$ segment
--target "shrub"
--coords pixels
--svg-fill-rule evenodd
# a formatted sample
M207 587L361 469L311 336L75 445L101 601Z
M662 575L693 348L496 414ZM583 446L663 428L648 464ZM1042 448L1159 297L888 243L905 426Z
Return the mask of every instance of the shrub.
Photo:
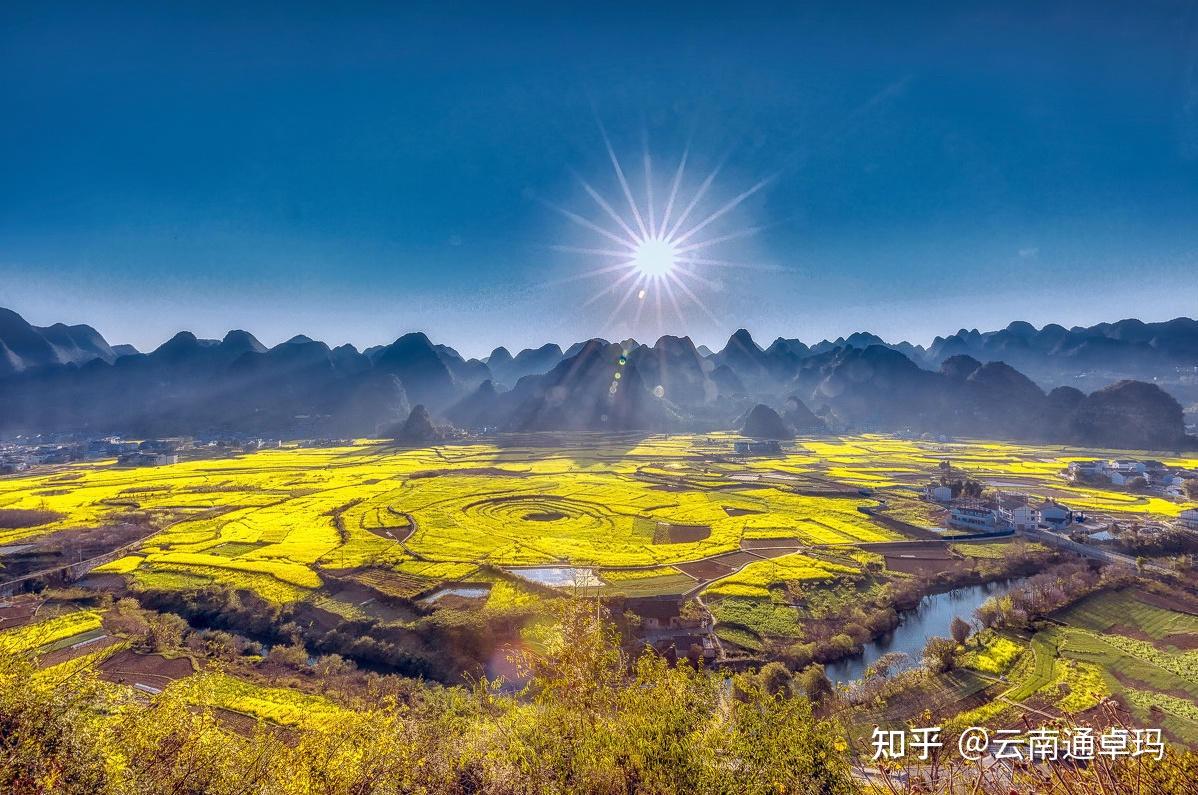
M266 658L268 662L289 668L300 669L307 667L308 657L307 650L300 644L288 644L273 646Z
M924 662L934 673L944 673L953 669L955 662L954 656L958 645L951 638L937 637L930 637L926 643L923 655Z
M968 623L958 616L955 616L950 623L950 633L954 641L959 645L963 645L970 636L971 629Z
M178 647L188 626L185 620L176 615L169 614L155 614L148 620L145 641L151 651L159 652Z
M816 644L809 642L807 643L796 643L786 647L782 654L783 659L791 669L797 671L805 668L813 662Z
M803 669L796 677L796 683L799 690L803 693L813 702L818 702L832 694L833 686L826 674L824 666L817 664L812 664Z

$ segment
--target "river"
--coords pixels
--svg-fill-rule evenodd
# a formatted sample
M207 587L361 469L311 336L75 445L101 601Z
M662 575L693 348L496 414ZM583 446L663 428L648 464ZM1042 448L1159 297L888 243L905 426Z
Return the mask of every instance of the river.
M927 639L934 636L949 637L951 620L957 616L971 622L975 609L991 597L1004 594L1019 584L1020 580L1015 579L962 587L946 592L924 597L917 608L900 613L900 623L893 631L864 645L864 653L842 659L826 666L827 677L835 684L849 683L860 679L871 664L887 653L902 652L910 657L910 666L919 665Z

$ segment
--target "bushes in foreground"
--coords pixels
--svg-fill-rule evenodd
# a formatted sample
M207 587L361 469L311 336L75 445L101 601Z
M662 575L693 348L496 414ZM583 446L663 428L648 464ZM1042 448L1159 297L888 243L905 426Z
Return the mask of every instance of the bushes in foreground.
M89 672L38 671L30 662L11 656L0 661L0 791L8 793L281 793L673 793L849 793L855 791L841 731L835 724L815 718L807 698L796 695L783 668L774 676L739 676L733 695L717 675L644 655L630 671L612 626L597 621L592 609L565 606L554 637L519 662L531 677L523 692L508 696L486 682L471 689L428 686L406 701L388 699L323 729L282 733L264 727L248 738L223 730L217 716L190 709L170 687L143 709L130 703L128 693L96 680Z
M355 795L403 793L503 795L589 793L791 793L795 795L842 795L859 792L975 794L1122 792L1182 793L1198 771L1198 757L1172 755L1162 764L1139 759L1063 770L1051 776L1040 767L982 769L937 762L934 781L927 765L902 771L876 770L869 761L854 760L843 726L814 716L809 698L827 698L827 680L816 664L795 677L781 664L733 677L729 687L721 674L668 664L656 655L642 656L630 670L613 627L597 620L590 608L566 604L559 618L559 630L519 661L529 683L519 694L506 694L489 682L454 688L415 685L408 693L359 701L333 724L304 730L260 726L248 736L231 731L217 714L197 710L183 700L185 688L169 688L142 707L125 691L97 680L91 671L69 665L38 671L34 662L14 655L0 658L0 792L19 794L141 795Z

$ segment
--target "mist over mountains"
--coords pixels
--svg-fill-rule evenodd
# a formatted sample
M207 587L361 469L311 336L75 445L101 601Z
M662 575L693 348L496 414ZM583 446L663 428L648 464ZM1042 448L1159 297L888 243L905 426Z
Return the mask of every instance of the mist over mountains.
M740 428L759 403L774 410L781 424L758 410L753 427L771 428L770 436L827 431L896 431L1168 449L1187 447L1182 406L1198 402L1198 321L1182 318L1158 324L1131 320L1073 329L1016 322L997 332L961 331L923 346L889 342L865 332L812 344L780 338L763 348L742 328L718 352L695 346L688 337L664 336L651 345L593 339L576 343L564 351L555 343L513 354L500 346L484 359L469 359L417 332L360 352L350 344L333 348L301 335L268 349L246 331L232 330L222 340L204 340L184 330L148 354L110 344L89 325L34 327L14 312L0 308L0 433L119 433L135 435L246 434L283 437L372 436L405 426L413 407L424 406L437 421L472 430L706 430Z

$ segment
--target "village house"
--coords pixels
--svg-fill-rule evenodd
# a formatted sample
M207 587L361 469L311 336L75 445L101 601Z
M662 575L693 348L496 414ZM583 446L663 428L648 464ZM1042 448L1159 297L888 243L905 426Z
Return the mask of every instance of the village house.
M1190 508L1182 511L1178 516L1177 522L1179 526L1188 530L1198 531L1198 509L1194 508Z
M649 644L660 655L668 660L673 660L683 657L690 657L692 648L701 648L701 658L709 662L716 658L716 647L711 637L707 635L679 635L660 639Z
M108 437L103 439L93 440L89 443L84 454L85 459L94 460L116 457L128 453L137 451L139 447L139 442L127 442L115 437Z
M1068 464L1067 477L1071 482L1086 483L1102 482L1118 487L1130 487L1137 478L1143 478L1149 487L1170 496L1181 496L1184 481L1192 475L1187 470L1167 467L1162 461L1152 460L1112 459L1110 460L1097 460L1075 461Z
M7 474L13 474L25 471L29 468L29 463L25 458L14 456L0 459L0 475Z
M1031 505L1027 495L1012 495L1000 494L998 498L998 515L1002 521L1018 530L1034 529L1040 524L1041 518L1039 511Z
M1109 471L1109 481L1112 485L1119 486L1127 486L1133 479L1144 476L1132 471L1114 470Z
M925 492L928 499L936 502L945 503L951 502L953 498L953 493L951 488L947 486L933 483L928 485Z
M980 532L989 532L998 530L1001 525L1001 520L996 510L987 507L976 505L956 505L951 508L948 524L952 527Z
M636 604L635 611L641 618L643 628L647 630L657 630L669 628L677 628L681 619L678 602L671 600L642 600Z
M1181 486L1184 482L1185 478L1178 473L1163 469L1164 470L1151 470L1145 475L1147 482L1151 485L1162 488L1168 488L1174 486Z
M1066 506L1052 500L1046 500L1039 507L1041 523L1055 529L1061 529L1073 523L1074 519L1074 512Z
M734 443L734 450L739 455L780 455L782 451L780 442L776 440L763 440L761 441L738 441Z
M131 467L172 465L178 463L178 453L158 453L137 451L119 456L117 460L118 466L127 466Z
M1067 466L1068 478L1072 481L1082 481L1108 478L1108 462L1101 460L1072 461Z

